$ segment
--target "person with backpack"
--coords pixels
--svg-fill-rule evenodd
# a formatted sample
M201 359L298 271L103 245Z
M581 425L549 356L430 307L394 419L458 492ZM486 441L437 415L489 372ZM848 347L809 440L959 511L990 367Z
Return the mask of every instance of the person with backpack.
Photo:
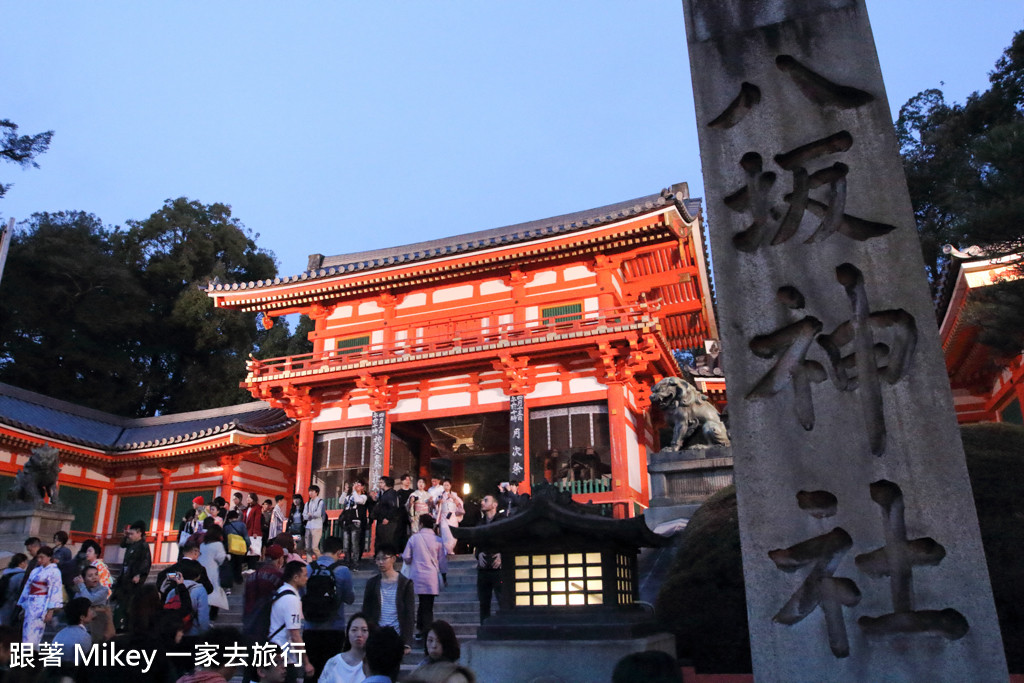
M284 567L284 583L275 595L270 611L269 641L283 648L287 644L293 651L304 648L302 629L304 619L302 602L299 596L308 582L307 565L299 561L290 561ZM306 676L313 675L313 668L308 657L295 656L295 658L289 657L287 681L296 681L300 667L304 667Z
M227 543L234 583L242 584L242 569L249 553L250 545L248 530L236 510L231 510L227 513L224 533L227 539Z
M14 626L14 616L16 612L18 598L20 597L27 569L29 558L25 553L15 553L10 559L7 567L0 576L0 626Z
M200 636L211 629L209 595L200 581L200 568L196 562L182 567L181 571L168 574L161 588L163 599L163 610L175 613L182 623L182 630L186 636Z
M270 604L275 594L283 583L283 567L285 563L285 550L280 546L273 545L266 548L266 560L259 565L254 573L247 576L244 593L243 620L243 634L253 639L265 639L269 632L269 607L263 615L264 608ZM259 623L265 617L265 623Z
M345 605L354 603L355 597L351 573L341 556L344 544L341 538L331 536L323 541L323 554L307 566L308 578L305 594L302 600L305 619L303 636L307 649L307 655L315 670L315 677L319 676L327 660L340 652L346 625Z

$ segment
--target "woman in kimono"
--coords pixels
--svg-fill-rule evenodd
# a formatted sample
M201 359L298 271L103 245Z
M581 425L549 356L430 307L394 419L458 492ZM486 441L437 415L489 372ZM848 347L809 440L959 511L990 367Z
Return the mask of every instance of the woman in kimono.
M44 545L36 555L37 564L27 579L18 603L24 611L24 620L22 642L32 643L33 647L38 647L46 625L52 619L54 610L59 609L63 606L61 573L53 561L53 549Z
M425 479L419 478L416 483L418 488L410 494L408 504L408 510L410 518L411 531L414 534L419 531L420 526L419 521L420 516L426 514L431 514L431 504L433 500L426 488Z
M463 502L459 496L452 490L452 481L446 477L442 482L443 492L437 502L435 511L442 541L449 555L453 555L457 541L450 531L450 527L458 527L465 513Z

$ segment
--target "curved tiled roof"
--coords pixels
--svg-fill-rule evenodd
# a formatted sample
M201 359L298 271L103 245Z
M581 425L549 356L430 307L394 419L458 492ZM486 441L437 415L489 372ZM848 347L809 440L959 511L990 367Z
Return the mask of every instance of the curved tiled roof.
M639 216L675 204L687 220L693 220L700 212L701 202L700 198L690 198L685 184L679 184L655 194L569 214L412 244L326 257L312 254L306 271L297 275L245 283L227 283L213 282L207 288L208 292L246 290L292 283L412 263L444 256L462 254L503 245L510 245L573 232Z
M266 402L254 402L221 408L166 415L149 418L126 418L106 413L0 383L0 423L44 436L113 453L122 453L140 449L179 444L233 431L255 434L268 434L284 430L296 423L281 410L270 407Z

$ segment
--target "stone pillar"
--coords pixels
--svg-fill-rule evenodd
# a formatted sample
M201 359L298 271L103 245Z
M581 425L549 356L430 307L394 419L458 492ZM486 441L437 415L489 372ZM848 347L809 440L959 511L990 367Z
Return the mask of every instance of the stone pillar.
M1007 681L1006 666L969 482L888 105L863 0L684 0L724 353L755 679L760 683L775 681Z

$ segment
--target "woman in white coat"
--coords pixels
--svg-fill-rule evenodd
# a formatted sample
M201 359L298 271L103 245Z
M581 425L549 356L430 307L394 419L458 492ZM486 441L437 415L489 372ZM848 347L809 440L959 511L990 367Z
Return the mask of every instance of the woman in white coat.
M219 585L220 567L227 560L228 556L225 550L223 541L224 537L222 528L218 526L212 526L205 532L205 536L201 546L198 561L206 570L208 576L215 587L214 591L209 595L210 615L210 620L214 622L220 609L228 610L228 599L224 589Z

